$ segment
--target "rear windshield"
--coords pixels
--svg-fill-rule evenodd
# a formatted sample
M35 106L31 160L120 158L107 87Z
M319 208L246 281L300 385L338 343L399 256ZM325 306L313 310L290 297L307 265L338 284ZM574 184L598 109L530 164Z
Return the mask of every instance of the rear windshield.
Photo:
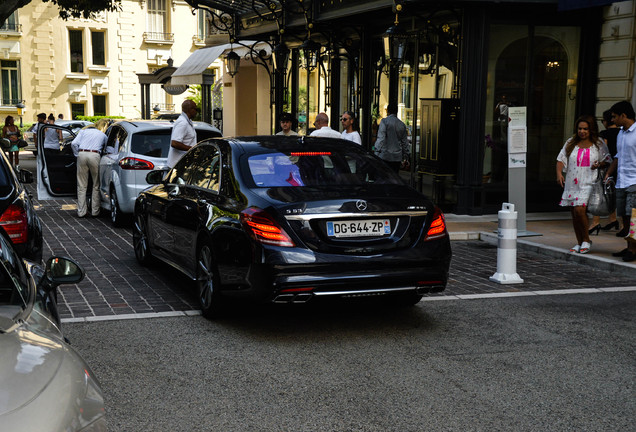
M156 131L156 130L146 133L136 133L132 135L131 150L133 153L150 157L167 158L170 146L171 130L167 129L164 131Z
M133 153L150 157L167 158L170 147L171 137L171 132L170 128L165 130L156 130L145 132L135 133L132 137L131 150ZM205 139L222 136L219 132L206 130L201 130L197 129L197 143Z
M252 178L257 187L331 186L363 185L375 183L380 184L402 184L400 177L381 161L367 153L359 152L318 151L314 152L305 151L295 152L276 152L252 155L248 160L249 167Z

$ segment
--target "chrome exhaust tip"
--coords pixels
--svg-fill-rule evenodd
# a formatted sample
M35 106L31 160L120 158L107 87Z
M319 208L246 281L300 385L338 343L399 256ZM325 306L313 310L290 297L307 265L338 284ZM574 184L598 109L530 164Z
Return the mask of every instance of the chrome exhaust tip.
M298 304L307 303L313 297L313 293L306 292L308 293L288 294L281 294L276 296L272 301L273 303L282 304L290 304L288 303Z

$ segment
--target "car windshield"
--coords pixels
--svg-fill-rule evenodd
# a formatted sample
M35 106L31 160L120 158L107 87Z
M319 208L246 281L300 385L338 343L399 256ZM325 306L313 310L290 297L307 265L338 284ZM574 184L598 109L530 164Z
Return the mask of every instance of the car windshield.
M142 132L136 133L132 135L131 150L134 153L150 157L167 158L170 146L171 130L167 129L166 130L160 131L155 130L146 133Z
M296 151L263 153L250 156L248 162L250 173L254 182L257 187L330 186L328 187L373 184L403 184L402 180L382 162L365 152L351 152L350 149L339 151L333 148L329 151Z

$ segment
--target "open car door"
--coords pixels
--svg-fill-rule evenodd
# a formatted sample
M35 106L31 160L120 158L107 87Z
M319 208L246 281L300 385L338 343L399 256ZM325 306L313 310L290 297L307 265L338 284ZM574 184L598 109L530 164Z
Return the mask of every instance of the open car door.
M39 126L35 137L37 148L37 172L38 200L64 197L76 197L77 189L77 159L73 151L71 144L76 135L71 128L45 123ZM44 149L44 140L59 142L59 150Z

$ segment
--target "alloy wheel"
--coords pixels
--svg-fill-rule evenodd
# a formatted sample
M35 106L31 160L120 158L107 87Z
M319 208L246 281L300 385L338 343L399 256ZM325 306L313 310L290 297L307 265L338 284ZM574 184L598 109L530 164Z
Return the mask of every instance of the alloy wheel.
M197 257L197 285L200 305L204 316L208 318L214 318L218 316L220 312L220 305L217 280L214 267L212 252L208 244L203 244L200 248Z
M133 229L133 243L136 259L142 264L147 264L150 259L150 254L148 248L148 241L146 231L146 225L145 220L142 214L137 214L135 218Z

